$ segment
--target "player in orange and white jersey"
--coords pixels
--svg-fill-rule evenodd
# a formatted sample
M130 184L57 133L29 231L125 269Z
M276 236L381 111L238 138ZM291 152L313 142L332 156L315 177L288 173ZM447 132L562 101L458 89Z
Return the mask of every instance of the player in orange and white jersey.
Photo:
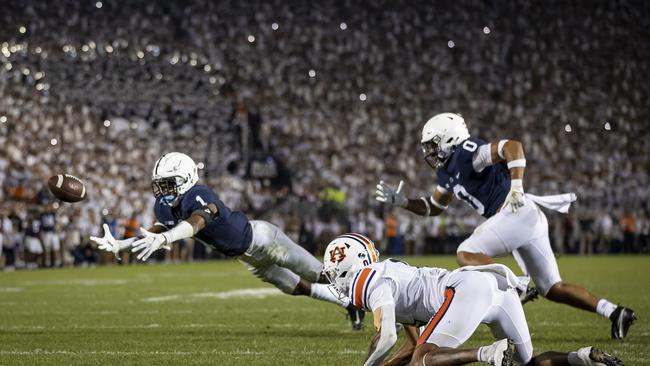
M347 234L333 240L326 249L324 260L324 273L330 282L342 296L348 296L356 307L373 312L376 334L372 341L365 365L379 365L397 341L396 323L414 326L426 326L419 337L413 331L409 331L413 352L398 352L400 358L396 364L409 360L411 365L459 365L478 361L494 365L510 365L516 362L523 364L567 365L592 366L598 365L617 366L624 365L620 360L593 347L586 347L570 353L548 352L533 357L533 347L525 316L516 289L525 289L528 281L518 277L506 267L500 264L464 267L451 272L440 268L417 268L393 259L378 262L378 253L368 251L367 247ZM500 341L478 348L458 349L462 344L467 341L481 323L487 324Z

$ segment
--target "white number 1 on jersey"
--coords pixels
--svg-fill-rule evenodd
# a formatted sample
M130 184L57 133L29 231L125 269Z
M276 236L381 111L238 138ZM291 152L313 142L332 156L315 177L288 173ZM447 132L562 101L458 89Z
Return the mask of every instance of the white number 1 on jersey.
M206 206L207 204L198 194L195 199L203 206Z

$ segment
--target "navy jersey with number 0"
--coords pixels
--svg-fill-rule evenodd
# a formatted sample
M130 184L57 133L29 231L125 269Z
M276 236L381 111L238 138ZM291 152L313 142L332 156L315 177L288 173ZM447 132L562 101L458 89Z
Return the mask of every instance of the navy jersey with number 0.
M170 228L187 219L196 211L211 203L215 204L218 209L218 214L200 231L194 237L205 244L213 247L227 256L237 256L243 254L250 246L252 239L252 228L246 216L238 211L231 211L217 196L212 190L203 185L195 185L182 196L180 203L173 207L167 205L160 200L156 201L154 208L156 218L161 223Z
M454 194L457 198L466 202L480 214L485 217L490 217L497 213L504 202L510 188L510 176L505 164L499 163L486 167L480 172L475 172L472 161L474 154L480 146L488 143L480 139L471 137L457 146L454 152L445 165L437 170L438 184Z

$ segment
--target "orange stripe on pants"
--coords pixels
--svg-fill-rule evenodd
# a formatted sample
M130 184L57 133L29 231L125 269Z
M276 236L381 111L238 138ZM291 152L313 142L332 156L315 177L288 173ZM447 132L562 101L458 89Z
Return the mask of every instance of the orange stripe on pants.
M420 337L417 344L418 346L426 342L429 337L448 309L450 305L455 294L455 291L453 287L447 287L445 291L445 298L440 308L432 318Z

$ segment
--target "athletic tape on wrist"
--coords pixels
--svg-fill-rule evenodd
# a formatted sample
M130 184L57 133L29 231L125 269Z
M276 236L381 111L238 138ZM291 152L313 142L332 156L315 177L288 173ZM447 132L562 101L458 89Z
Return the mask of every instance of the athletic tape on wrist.
M508 169L518 168L519 167L523 168L526 167L526 160L524 159L517 159L509 162L507 164Z
M178 240L189 238L194 235L194 229L191 224L186 221L181 221L180 223L170 230L163 233L163 236L167 239L167 243L170 244Z

